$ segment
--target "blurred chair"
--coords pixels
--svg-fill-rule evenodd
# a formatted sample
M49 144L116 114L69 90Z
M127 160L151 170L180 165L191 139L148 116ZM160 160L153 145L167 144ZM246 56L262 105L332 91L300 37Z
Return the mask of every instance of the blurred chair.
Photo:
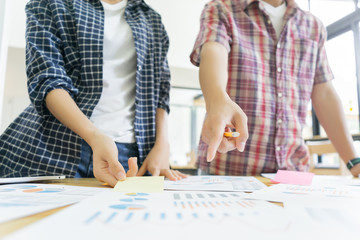
M320 164L314 163L314 155L319 156L329 154L337 154L337 152L330 140L321 140L315 141L307 140L306 144L309 150L310 156L310 171L316 173L314 174L323 175L351 175L350 171L347 168L345 164L342 159L341 160L339 156L339 165L337 166L325 166Z

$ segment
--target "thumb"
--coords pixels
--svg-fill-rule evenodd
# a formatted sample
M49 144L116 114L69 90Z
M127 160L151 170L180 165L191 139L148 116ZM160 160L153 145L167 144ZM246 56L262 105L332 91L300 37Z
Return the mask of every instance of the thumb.
M235 144L237 149L241 152L243 152L245 147L246 142L248 138L248 130L247 121L247 117L244 112L242 117L241 115L240 115L234 118L236 131L239 132L240 136L235 139Z
M126 178L126 174L124 169L122 165L118 161L114 160L112 160L108 161L108 162L111 173L113 173L116 179L121 180L125 180Z
M138 171L137 159L136 157L132 157L128 159L128 163L129 169L126 175L128 177L136 176L136 175Z

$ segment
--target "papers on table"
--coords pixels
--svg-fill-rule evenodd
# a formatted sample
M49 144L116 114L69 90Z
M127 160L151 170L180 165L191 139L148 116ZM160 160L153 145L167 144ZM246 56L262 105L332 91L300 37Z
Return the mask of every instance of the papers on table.
M176 181L165 180L164 187L165 190L176 190L199 191L237 191L250 192L261 189L265 188L267 186L254 177L250 176L237 177L231 176L212 176L190 176L182 180Z
M253 193L248 194L248 197L252 199L259 199L278 202L284 202L288 200L297 199L304 199L302 200L311 199L314 201L318 200L319 201L360 201L360 188L356 187L337 185L326 185L304 186L284 184L278 184L258 191Z
M83 187L79 187L63 185L33 184L13 184L9 185L0 185L0 223L48 210L75 203L104 191L110 191L110 189L103 188Z
M233 239L240 234L243 239L259 239L285 232L291 223L288 216L282 207L263 201L246 200L241 197L243 193L205 192L167 191L160 193L129 193L109 192L90 198L46 218L12 235L7 239L49 239L49 235L53 239L111 239L117 236L126 239L218 239ZM61 227L65 231L59 231L59 222Z
M342 183L329 177L316 182L316 175L311 186L304 186L284 184L278 184L268 188L253 177L200 176L193 176L177 182L165 181L165 187L167 191L151 193L141 192L134 192L132 186L129 192L115 192L108 189L99 189L99 193L91 192L87 194L80 190L90 190L91 188L38 184L27 188L26 184L1 186L0 202L6 210L2 197L9 193L20 194L17 198L8 198L7 204L10 209L5 215L15 214L25 211L29 215L29 208L35 211L42 211L44 207L54 208L54 206L66 205L83 199L82 201L37 222L4 238L8 239L67 239L71 238L102 239L118 236L122 238L141 239L205 239L210 240L242 238L247 239L301 240L306 239L355 239L359 236L356 230L360 227L357 219L360 214L360 210L357 206L360 199L360 187L355 184L348 184L353 180L344 178ZM263 200L278 201L283 202L285 207L281 207ZM251 194L238 191L247 191L257 189ZM26 202L26 194L33 195ZM0 219L4 212L0 206ZM65 230L59 232L59 226ZM97 196L90 197L93 193Z

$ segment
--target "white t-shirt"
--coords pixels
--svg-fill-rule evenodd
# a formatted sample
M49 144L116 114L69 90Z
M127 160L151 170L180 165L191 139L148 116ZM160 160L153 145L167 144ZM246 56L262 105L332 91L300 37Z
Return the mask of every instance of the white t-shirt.
M277 38L278 39L281 33L283 25L283 18L287 8L286 5L285 0L280 6L276 7L275 7L270 4L266 2L262 1L264 7L271 20L273 26L276 32Z
M114 4L109 4L101 1L104 8L105 16L103 55L104 60L103 69L103 89L101 97L90 119L94 124L98 128L117 142L126 143L131 143L135 142L134 126L135 110L136 67L137 61L135 47L131 28L127 23L124 16L127 0Z

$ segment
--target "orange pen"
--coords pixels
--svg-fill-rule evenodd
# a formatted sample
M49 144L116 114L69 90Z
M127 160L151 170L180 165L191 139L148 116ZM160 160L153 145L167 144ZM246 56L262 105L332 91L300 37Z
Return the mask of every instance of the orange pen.
M240 133L238 132L224 132L224 136L227 137L239 137L240 135Z

